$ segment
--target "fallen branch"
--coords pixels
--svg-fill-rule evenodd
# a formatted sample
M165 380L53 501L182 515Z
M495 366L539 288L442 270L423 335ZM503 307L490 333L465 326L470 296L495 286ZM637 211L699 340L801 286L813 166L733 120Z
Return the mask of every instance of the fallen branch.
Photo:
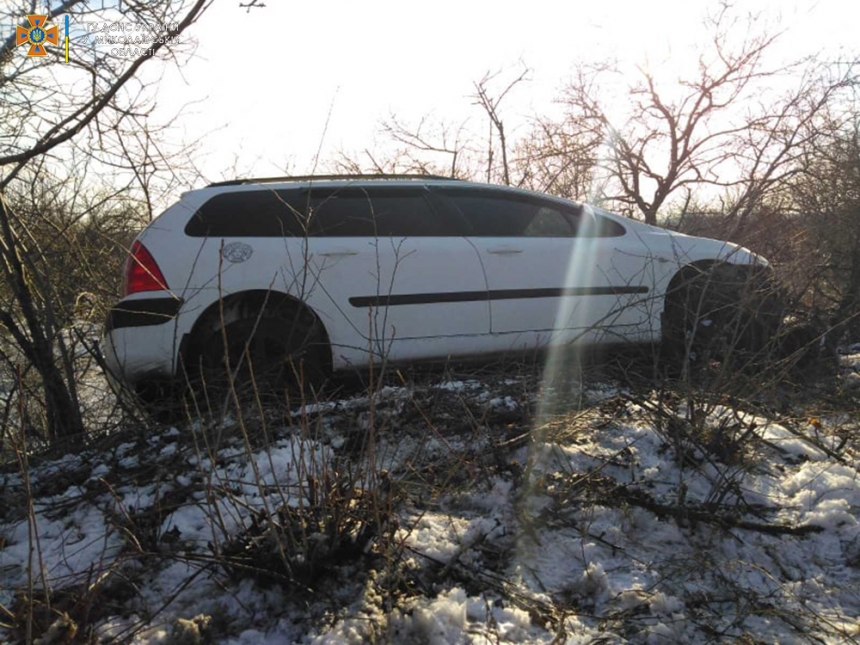
M700 522L716 525L724 529L734 528L754 531L771 535L783 535L802 536L823 531L823 527L812 525L793 526L789 525L749 521L740 518L734 513L720 513L713 507L706 506L694 507L687 505L671 505L660 503L644 491L619 484L608 478L600 477L608 487L607 493L595 501L608 506L616 506L619 500L649 510L661 519L675 519L676 521L693 523Z

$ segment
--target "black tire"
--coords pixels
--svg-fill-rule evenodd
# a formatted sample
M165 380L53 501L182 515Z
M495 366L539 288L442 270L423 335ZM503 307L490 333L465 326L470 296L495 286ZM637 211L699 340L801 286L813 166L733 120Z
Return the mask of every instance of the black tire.
M202 330L191 352L191 359L198 385L217 397L223 396L233 389L243 398L260 395L282 397L286 389L293 395L312 396L324 382L328 374L328 344L320 322L309 310L290 302L271 303L264 306L241 302L231 305L231 310L222 317L228 323L222 328L220 315Z
M777 338L778 358L790 370L790 374L793 378L801 381L815 378L828 374L835 374L838 369L838 357L832 342L828 342L828 327L819 321L811 320L794 320L781 327Z
M717 265L703 269L688 267L674 280L666 299L664 323L664 356L675 365L705 366L714 361L722 363L730 361L734 367L745 368L761 362L767 356L782 319L782 297L768 272L739 266Z

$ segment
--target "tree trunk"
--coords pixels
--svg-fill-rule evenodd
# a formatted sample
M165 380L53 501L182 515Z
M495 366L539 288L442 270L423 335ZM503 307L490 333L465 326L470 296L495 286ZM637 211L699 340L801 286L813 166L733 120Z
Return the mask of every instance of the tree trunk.
M0 255L3 261L3 271L11 289L12 305L19 307L25 328L23 330L11 311L0 311L0 321L8 330L28 360L38 372L43 386L48 436L53 441L63 438L82 438L84 430L80 410L69 383L65 380L62 369L55 360L53 335L47 325L46 317L41 315L28 280L19 242L12 225L12 214L6 205L2 193L0 193Z

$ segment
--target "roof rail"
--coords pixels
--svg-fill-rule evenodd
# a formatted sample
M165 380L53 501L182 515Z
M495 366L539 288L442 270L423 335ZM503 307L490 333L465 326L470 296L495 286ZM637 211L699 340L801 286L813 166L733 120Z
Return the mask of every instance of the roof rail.
M429 174L339 174L292 176L236 179L212 183L207 187L216 187L231 186L258 183L266 183L296 181L354 180L385 180L402 179L459 181L455 178Z

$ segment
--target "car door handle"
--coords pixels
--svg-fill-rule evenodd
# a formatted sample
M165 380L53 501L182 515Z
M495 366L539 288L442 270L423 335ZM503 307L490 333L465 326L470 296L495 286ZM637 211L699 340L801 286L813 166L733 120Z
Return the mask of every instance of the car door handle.
M337 248L329 251L318 253L324 257L342 257L353 256L358 255L358 252L350 249L344 248Z
M492 254L505 255L509 255L522 253L524 250L507 246L501 246L499 247L495 247L488 249L488 252Z

